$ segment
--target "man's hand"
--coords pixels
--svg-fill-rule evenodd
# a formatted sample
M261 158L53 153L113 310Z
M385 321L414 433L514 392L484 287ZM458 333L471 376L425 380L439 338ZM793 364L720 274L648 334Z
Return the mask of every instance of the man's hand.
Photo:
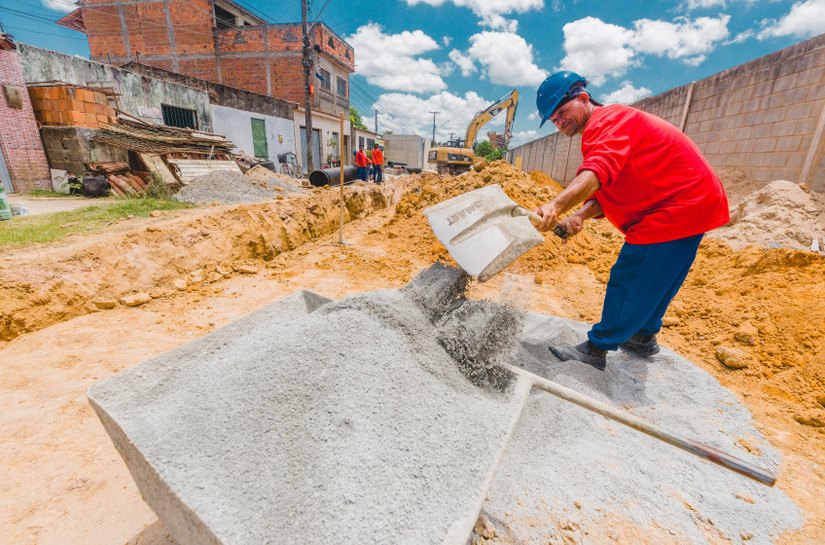
M544 232L550 230L557 224L559 211L557 209L553 201L551 201L534 210L535 214L542 218L542 222L535 226L537 230Z
M576 215L572 215L565 218L558 222L561 226L565 228L569 236L575 235L582 231L583 227L583 220L580 216Z

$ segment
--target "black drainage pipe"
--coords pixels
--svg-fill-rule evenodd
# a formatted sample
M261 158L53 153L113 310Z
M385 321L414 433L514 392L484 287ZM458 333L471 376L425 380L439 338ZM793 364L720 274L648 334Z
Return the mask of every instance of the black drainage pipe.
M340 168L329 168L331 169L315 170L309 176L309 180L312 185L318 187L329 185L339 185L340 175ZM344 183L353 182L357 176L357 168L354 166L344 166Z

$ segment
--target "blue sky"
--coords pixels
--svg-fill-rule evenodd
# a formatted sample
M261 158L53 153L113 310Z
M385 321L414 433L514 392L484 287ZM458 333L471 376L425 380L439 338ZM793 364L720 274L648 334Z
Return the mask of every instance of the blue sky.
M356 72L351 79L351 100L373 129L373 111L378 109L378 130L431 135L435 110L437 139L446 139L450 133L461 136L473 114L516 87L521 96L512 145L517 145L555 130L549 124L539 131L535 108L535 90L547 74L559 69L575 70L589 79L591 93L604 101L628 103L705 77L825 32L825 0L778 1L770 0L709 0L613 2L547 0L313 0L310 11L356 48ZM74 8L70 0L0 0L0 22L17 40L66 53L89 56L84 35L59 27L52 22ZM237 2L272 22L298 22L300 17L300 1L244 0ZM502 129L503 114L481 130Z

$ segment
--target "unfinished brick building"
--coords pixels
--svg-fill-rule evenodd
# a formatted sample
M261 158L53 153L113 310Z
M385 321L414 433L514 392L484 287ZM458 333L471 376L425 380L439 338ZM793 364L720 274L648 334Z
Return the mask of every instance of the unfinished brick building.
M143 0L133 3L108 0L84 0L80 7L60 20L57 24L85 33L89 43L91 60L119 65L134 61L228 86L304 104L301 23L268 24L259 17L228 0ZM328 113L349 112L349 76L354 70L354 49L324 24L316 23L311 30L315 68L313 108Z

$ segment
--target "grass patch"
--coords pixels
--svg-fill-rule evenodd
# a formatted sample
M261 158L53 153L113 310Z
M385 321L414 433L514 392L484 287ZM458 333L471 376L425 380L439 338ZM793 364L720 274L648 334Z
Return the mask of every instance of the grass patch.
M33 189L22 193L15 194L26 197L36 197L59 198L71 198L75 199L81 196L77 195L73 195L62 193L56 192L51 190L37 189Z
M61 240L72 234L92 234L105 231L112 223L131 215L135 217L147 217L153 210L169 210L189 208L193 206L174 201L145 198L130 198L104 204L94 205L76 210L29 216L16 216L7 221L0 221L0 247L22 247L35 244L52 242Z

